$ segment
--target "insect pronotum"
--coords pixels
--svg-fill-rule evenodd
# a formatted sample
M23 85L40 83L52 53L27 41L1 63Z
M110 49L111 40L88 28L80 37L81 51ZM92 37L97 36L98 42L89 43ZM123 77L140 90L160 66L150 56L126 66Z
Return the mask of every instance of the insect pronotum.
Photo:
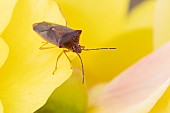
M71 51L76 53L78 56L81 62L82 68L82 83L84 83L84 69L83 62L80 55L78 54L82 52L82 50L86 51L91 50L100 50L113 49L117 49L115 48L98 48L86 49L85 46L81 46L79 43L79 41L82 30L74 30L65 26L60 25L48 22L43 21L43 22L33 24L33 30L43 38L46 42L39 48L40 50L54 48L54 47L43 47L49 43L56 45L55 47L56 47L68 49L62 51L57 58L55 69L54 68L53 75L57 68L57 63L61 55L64 53L70 62L70 66L71 65L71 61L67 55L66 52L67 52Z

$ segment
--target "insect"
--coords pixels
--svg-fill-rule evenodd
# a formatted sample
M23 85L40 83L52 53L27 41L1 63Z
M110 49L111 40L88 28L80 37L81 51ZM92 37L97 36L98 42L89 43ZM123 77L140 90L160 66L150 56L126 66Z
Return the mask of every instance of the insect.
M80 55L78 54L82 52L82 50L86 51L91 50L111 49L117 49L115 48L98 48L86 49L85 46L81 46L79 43L80 36L82 32L82 30L74 30L65 26L60 25L48 22L43 21L43 22L33 24L33 30L45 40L46 42L39 48L40 50L54 48L54 47L43 47L49 43L56 45L55 47L56 47L68 49L62 51L57 58L55 69L54 68L53 75L57 68L57 64L59 59L63 53L65 54L71 65L71 61L66 53L67 52L71 51L77 54L81 62L82 68L82 74L83 78L82 79L82 83L84 83L84 69L83 62Z

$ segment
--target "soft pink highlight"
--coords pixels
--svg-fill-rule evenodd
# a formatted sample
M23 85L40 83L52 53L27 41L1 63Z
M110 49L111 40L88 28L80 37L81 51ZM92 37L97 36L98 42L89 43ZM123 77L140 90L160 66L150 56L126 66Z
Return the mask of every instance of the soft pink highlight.
M122 73L108 85L99 97L97 102L97 106L102 109L99 113L118 113L122 112L131 113L138 113L138 111L141 111L141 113L149 112L150 110L154 105L166 89L169 87L170 83L170 42L164 46L156 51L147 56L131 67Z

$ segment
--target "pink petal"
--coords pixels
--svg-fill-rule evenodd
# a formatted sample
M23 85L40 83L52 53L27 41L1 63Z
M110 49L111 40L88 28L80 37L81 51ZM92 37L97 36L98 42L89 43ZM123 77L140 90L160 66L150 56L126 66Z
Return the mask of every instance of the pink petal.
M131 67L119 75L119 76L106 86L106 87L102 92L99 97L96 105L98 109L98 113L148 113L170 85L170 42L164 46L156 51L147 56Z

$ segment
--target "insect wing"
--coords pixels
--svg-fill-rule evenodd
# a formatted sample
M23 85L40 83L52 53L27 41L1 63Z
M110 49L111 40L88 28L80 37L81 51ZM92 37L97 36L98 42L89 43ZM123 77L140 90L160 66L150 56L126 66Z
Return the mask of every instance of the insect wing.
M36 23L33 25L33 30L38 34L45 40L50 43L57 45L58 45L58 41L60 37L61 38L71 32L75 30L68 28L68 27L56 24L55 24L48 22L42 21L44 22Z
M62 38L63 37L69 33L74 31L74 30L64 26L55 24L55 26L53 26L53 29L58 38Z
M74 30L71 29L67 27L61 25L53 24L52 23L51 30L50 28L47 32L47 39L44 39L51 43L57 45L58 45L58 40L59 42L60 38L62 38L68 34L74 31Z

